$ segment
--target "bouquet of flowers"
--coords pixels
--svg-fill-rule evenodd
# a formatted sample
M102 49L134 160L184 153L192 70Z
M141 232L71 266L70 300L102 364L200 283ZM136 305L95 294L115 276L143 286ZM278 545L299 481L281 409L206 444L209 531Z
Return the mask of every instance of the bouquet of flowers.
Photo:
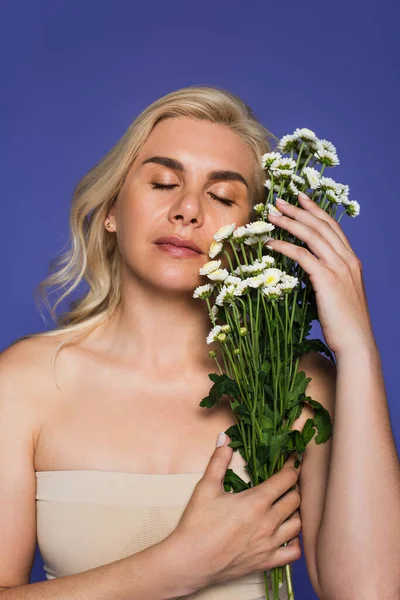
M279 213L274 205L275 195L297 206L298 193L304 192L334 219L339 206L344 208L337 221L345 213L353 218L360 213L359 202L348 199L349 187L323 175L324 169L339 165L336 148L331 142L318 138L309 128L298 129L280 139L277 150L263 155L261 167L265 172L265 202L254 206L255 221L237 228L235 223L223 227L215 234L209 250L210 260L198 271L210 281L196 288L192 297L206 300L212 327L206 343L217 342L219 351L210 349L209 356L215 359L219 372L208 375L213 383L208 396L202 399L200 406L211 409L225 394L228 398L237 423L225 432L231 439L230 446L244 458L251 482L246 483L232 469L228 469L224 481L224 490L238 492L261 483L279 470L292 452L297 452L297 467L307 444L317 431L315 443L323 443L331 437L332 425L329 412L318 402L304 393L311 378L298 369L299 356L312 350L324 353L334 362L332 352L321 339L306 339L313 321L318 319L314 290L305 271L292 259L274 252L268 243L275 226L266 222L269 212ZM289 600L294 599L290 564L264 572L266 599L270 600L268 582L270 576L274 600L279 600L279 592L285 574ZM314 409L315 417L307 420L301 432L290 429L306 402ZM279 238L301 246L304 242L282 230ZM213 260L223 252L230 269L221 267L221 259Z

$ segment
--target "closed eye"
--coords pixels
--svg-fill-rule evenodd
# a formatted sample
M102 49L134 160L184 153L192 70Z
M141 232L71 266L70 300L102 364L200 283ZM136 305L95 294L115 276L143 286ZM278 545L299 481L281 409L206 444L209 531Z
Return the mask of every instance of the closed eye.
M235 202L218 196L217 196L211 192L209 192L211 196L215 199L228 206L232 206ZM153 188L154 189L158 189L165 190L174 188L177 185L165 185L154 182L152 182Z

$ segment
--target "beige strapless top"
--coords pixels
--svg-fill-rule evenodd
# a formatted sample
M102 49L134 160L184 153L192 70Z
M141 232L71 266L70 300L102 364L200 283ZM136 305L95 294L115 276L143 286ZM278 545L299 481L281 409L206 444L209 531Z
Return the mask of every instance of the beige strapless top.
M175 529L196 485L204 473L154 474L95 470L55 470L36 472L37 489L36 496L37 524L37 538L47 580L79 573L127 557L163 540ZM263 572L257 572L222 584L212 585L186 597L201 600L266 600ZM250 481L250 476L243 466L232 469L246 482ZM287 591L285 581L279 593L282 600L287 600Z

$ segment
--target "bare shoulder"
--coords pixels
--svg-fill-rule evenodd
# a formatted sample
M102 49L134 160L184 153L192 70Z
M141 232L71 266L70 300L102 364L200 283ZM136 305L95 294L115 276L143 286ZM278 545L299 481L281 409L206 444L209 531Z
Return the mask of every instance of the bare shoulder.
M40 336L18 339L0 352L0 539L0 589L28 584L35 554L36 542L36 484L34 460L35 446L43 415L42 391L46 388L51 377L50 360L54 340Z
M13 342L0 353L1 402L3 406L11 403L19 418L19 422L29 420L32 424L38 424L42 400L52 385L52 360L57 345L62 340L57 337L34 336L21 338Z
M0 352L0 371L2 376L8 381L18 375L17 380L13 380L13 384L23 384L28 378L28 376L36 375L35 379L40 376L43 372L40 367L45 367L47 361L56 347L56 338L43 336L27 336L16 340Z

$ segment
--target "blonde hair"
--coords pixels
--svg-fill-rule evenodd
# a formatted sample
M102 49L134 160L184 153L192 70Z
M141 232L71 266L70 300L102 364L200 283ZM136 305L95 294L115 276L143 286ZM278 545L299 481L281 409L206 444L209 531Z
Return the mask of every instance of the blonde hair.
M17 340L33 337L55 336L61 333L75 332L75 336L85 335L109 319L121 301L120 273L121 259L116 236L108 233L104 227L104 221L112 204L116 201L129 169L157 123L164 119L183 116L228 126L242 140L248 145L254 155L253 204L264 201L265 187L265 173L261 167L261 155L272 150L270 140L279 141L257 119L252 109L235 94L214 86L193 85L171 92L152 103L133 121L120 139L98 163L94 165L74 188L69 221L70 227L69 248L50 262L49 274L35 289L34 294L39 312L41 300L47 305L52 318L56 323L56 329L29 335ZM55 311L59 303L75 289L83 278L88 283L89 289L85 294L70 304L70 309L57 317ZM52 308L48 301L47 290L54 286L65 289ZM57 348L53 360L53 372L57 354L66 343L64 339Z

